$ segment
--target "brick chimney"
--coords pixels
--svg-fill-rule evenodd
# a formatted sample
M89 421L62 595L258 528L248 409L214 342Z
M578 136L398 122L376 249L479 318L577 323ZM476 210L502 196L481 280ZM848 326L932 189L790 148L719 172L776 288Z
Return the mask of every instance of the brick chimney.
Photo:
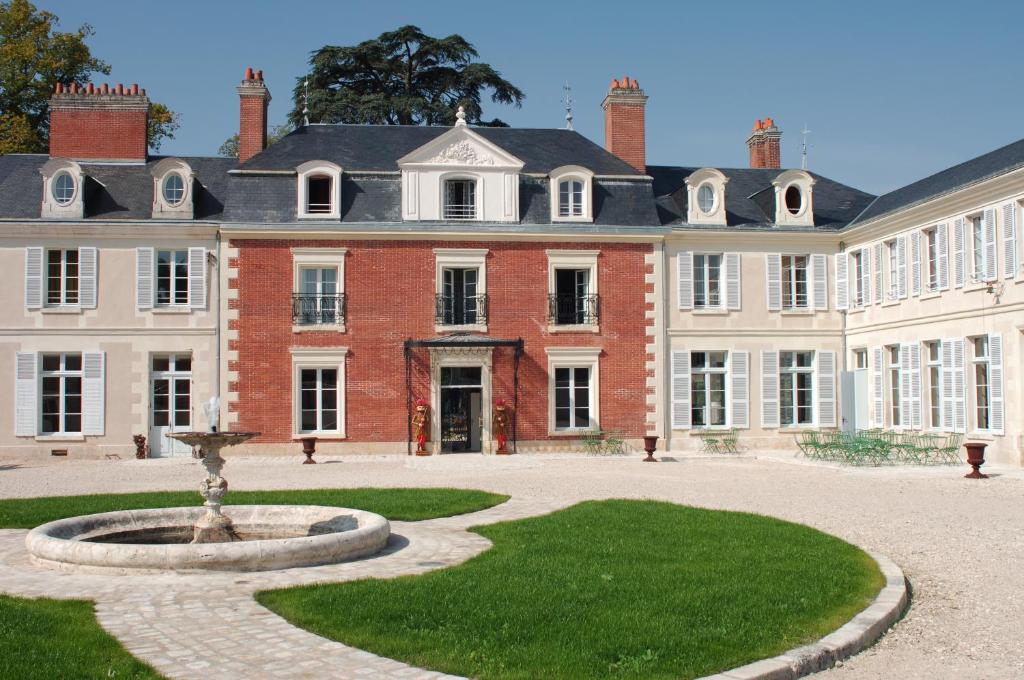
M255 71L250 67L245 70L244 78L237 90L240 100L239 155L239 163L244 163L267 147L267 130L268 106L271 100L271 95L264 82L262 71Z
M121 84L112 86L105 84L100 87L90 84L83 86L73 83L67 86L58 83L50 100L50 156L79 160L145 162L147 157L147 133L149 102L144 89L140 90L136 83L127 88Z
M608 93L601 104L605 114L605 147L612 153L642 173L646 172L645 137L645 106L648 98L639 87L636 80L626 77L621 80L612 79Z
M781 132L776 126L772 118L765 118L763 121L759 119L755 121L753 130L747 141L751 168L767 168L776 169L781 168L781 159L780 150Z

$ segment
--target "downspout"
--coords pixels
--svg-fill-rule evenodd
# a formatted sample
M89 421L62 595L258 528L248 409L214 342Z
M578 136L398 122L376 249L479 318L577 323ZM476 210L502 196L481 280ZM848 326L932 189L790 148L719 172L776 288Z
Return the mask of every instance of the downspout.
M847 319L848 309L840 310L841 314L841 343L842 361L841 366L844 373L848 371L848 358L847 335ZM839 254L845 253L846 247L845 241L839 241ZM849 282L849 273L848 280Z
M221 230L218 226L216 237L216 249L215 270L217 285L217 300L215 318L216 329L215 338L215 349L214 372L215 377L214 386L214 395L221 404L221 349L222 335L221 320L222 290L223 282L221 276L222 245L221 240ZM226 404L221 405L222 413L221 420L226 422Z
M673 432L671 428L671 410L672 406L670 389L669 346L668 300L669 260L667 253L667 239L663 238L659 243L662 252L661 273L658 279L661 284L661 294L656 297L656 304L661 306L661 354L660 358L656 355L656 372L660 371L662 376L661 385L661 397L659 401L663 412L663 429L665 441L665 453L671 452L671 439Z

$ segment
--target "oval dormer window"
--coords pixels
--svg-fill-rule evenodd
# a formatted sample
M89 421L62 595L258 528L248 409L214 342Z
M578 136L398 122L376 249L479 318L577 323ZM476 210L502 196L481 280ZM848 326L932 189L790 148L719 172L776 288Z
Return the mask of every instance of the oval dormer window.
M180 174L174 173L170 173L164 180L162 189L164 199L168 205L175 207L181 204L184 199L185 193L184 181Z
M698 207L701 213L705 215L711 214L714 210L716 206L716 198L714 188L709 184L705 183L699 187L697 197Z
M798 215L802 212L803 206L803 196L799 187L795 185L790 185L786 190L784 196L786 209L793 215Z
M51 189L54 200L60 205L67 205L71 203L74 198L76 189L74 179L68 172L61 172L53 180Z

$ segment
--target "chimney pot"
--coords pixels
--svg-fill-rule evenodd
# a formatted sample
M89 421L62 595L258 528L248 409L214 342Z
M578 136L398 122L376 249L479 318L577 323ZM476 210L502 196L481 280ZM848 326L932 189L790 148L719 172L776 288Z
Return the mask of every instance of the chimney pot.
M645 136L645 109L647 97L635 81L626 76L620 81L613 78L611 87L602 104L605 116L605 145L606 149L642 173L646 171Z
M260 81L258 82L263 82L263 74L262 70L257 70L255 74L255 80Z
M55 92L58 93L62 93L63 91L63 87L62 83L57 82L55 88Z
M118 83L117 88L117 94L123 96L125 93L123 84Z
M144 162L147 157L147 132L149 101L143 96L128 97L139 93L128 88L122 83L97 85L93 83L71 83L58 87L50 101L50 126L49 145L51 157L98 161L121 161ZM100 96L115 94L117 99Z
M252 67L247 67L244 74L244 80L249 81L253 79L254 75Z
M131 94L134 95L138 95L139 93L139 89L138 84L133 83L131 87Z

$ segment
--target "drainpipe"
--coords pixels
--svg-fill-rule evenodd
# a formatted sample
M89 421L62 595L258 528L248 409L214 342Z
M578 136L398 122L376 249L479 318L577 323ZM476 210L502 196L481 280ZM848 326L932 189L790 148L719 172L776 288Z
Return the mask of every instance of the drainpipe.
M657 278L661 285L661 295L657 296L656 303L661 305L661 360L659 361L656 353L656 374L659 370L662 375L662 382L660 403L663 413L663 433L665 441L665 453L670 451L671 439L673 432L671 428L671 407L669 345L668 300L669 260L667 253L667 240L663 238L660 243L662 258L662 267L661 276Z
M216 235L216 248L215 271L217 286L217 294L215 320L216 328L215 336L214 385L214 395L221 403L221 341L222 337L221 320L222 287L221 274L221 260L222 256L221 245L221 232L219 226ZM226 420L226 405L221 404L221 421Z
M841 313L841 334L842 372L848 372L848 364L847 329L847 319L848 309L844 310L839 310ZM844 241L839 241L839 253L845 253L846 245ZM848 280L849 282L849 273Z

